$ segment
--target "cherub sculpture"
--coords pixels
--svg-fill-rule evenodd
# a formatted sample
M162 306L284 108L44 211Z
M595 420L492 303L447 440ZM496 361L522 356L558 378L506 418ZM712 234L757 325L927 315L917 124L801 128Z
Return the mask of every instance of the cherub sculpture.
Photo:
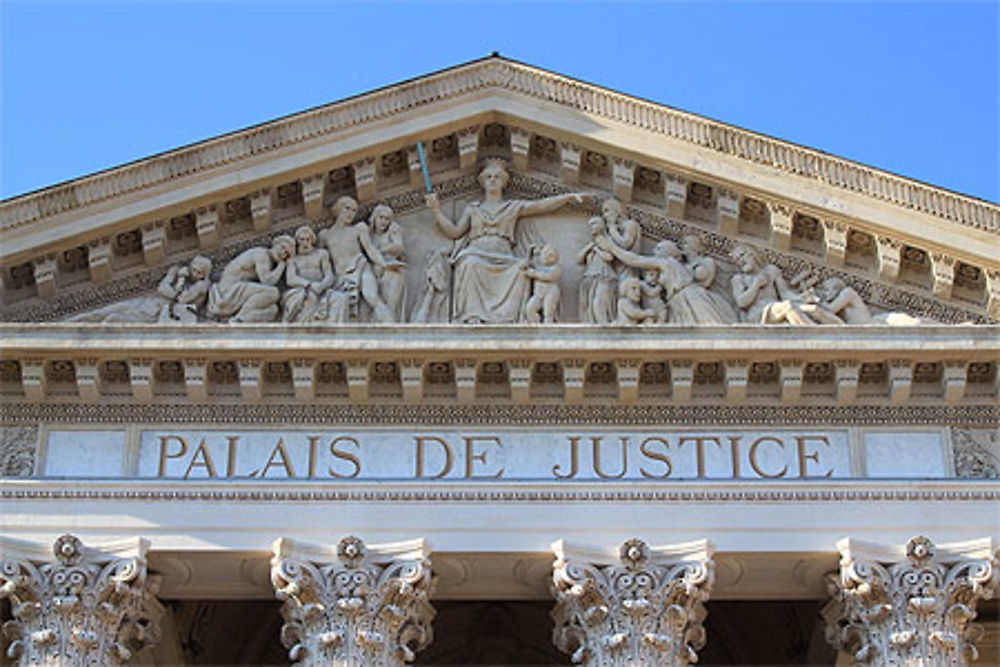
M532 252L532 256L540 256L541 264L531 265L525 265L522 270L532 282L532 295L525 306L525 317L528 322L535 323L551 323L557 320L560 297L561 293L559 285L559 280L562 274L562 270L558 263L559 259L558 251L550 245L546 244L539 252Z

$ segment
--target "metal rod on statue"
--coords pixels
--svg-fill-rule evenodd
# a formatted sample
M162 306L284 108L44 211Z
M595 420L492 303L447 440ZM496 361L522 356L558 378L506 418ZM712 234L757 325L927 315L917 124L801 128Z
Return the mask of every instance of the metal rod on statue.
M417 147L418 156L424 180L426 193L430 195L433 191L431 184L424 148L422 142L418 141L416 145Z

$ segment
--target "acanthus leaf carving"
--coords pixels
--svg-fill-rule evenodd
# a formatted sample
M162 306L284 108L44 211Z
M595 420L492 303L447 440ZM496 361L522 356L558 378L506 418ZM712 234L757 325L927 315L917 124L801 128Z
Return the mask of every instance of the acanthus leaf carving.
M55 540L50 557L37 546L6 540L0 541L2 560L0 564L0 598L10 599L13 620L4 625L4 633L11 641L7 654L23 665L53 664L72 666L125 664L142 648L159 641L159 619L163 611L154 596L158 587L158 578L148 574L145 559L148 543L143 540L109 546L107 550L86 547L74 535L63 535Z
M609 667L641 664L682 666L698 662L697 650L706 643L703 624L706 614L704 606L714 582L713 548L709 542L703 541L665 547L650 547L640 539L626 540L614 553L559 541L553 544L555 559L551 588L557 602L552 613L555 622L553 641L560 650L570 654L574 663Z
M978 600L991 598L1000 580L995 544L989 538L965 543L937 546L924 536L912 537L902 548L865 543L846 538L838 543L841 556L839 573L828 574L828 589L832 597L821 612L827 623L826 637L832 645L852 658L856 664L899 665L964 665L976 660L974 617Z
M297 665L332 665L340 667L367 665L399 666L411 662L418 651L431 642L434 611L429 601L432 579L427 547L422 540L386 545L366 545L357 537L347 536L333 548L308 545L283 538L274 542L271 566L271 578L277 598L282 601L282 614L286 622L281 631L281 641L289 650L289 658Z

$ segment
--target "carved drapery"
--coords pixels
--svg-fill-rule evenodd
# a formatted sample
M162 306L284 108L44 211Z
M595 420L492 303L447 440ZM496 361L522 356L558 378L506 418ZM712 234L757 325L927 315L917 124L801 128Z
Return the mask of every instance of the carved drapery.
M553 641L562 651L570 654L576 664L609 666L644 665L686 665L697 662L697 650L706 643L703 624L706 614L704 604L710 594L714 579L713 546L706 540L652 549L639 539L629 539L616 551L592 549L559 541L552 545L555 556L552 590L556 603L553 615L555 626Z
M974 645L979 629L972 624L978 600L991 598L1000 579L994 543L990 538L936 547L927 537L918 536L910 539L904 547L890 547L844 539L837 544L841 554L840 572L828 575L828 587L832 598L823 609L828 641L859 664L888 665L964 665L976 659L977 651Z
M76 536L64 535L55 540L51 555L35 545L0 539L0 597L10 601L13 619L4 624L3 632L9 644L7 654L20 665L120 665L128 662L138 649L157 643L162 609L154 597L159 579L148 574L145 556L149 544L142 539L113 544L103 549L85 547Z
M278 599L283 601L282 614L286 622L282 629L281 638L293 663L301 665L332 665L340 667L367 665L402 665L413 660L416 652L429 644L432 638L431 622L435 613L429 601L432 579L427 547L423 540L367 546L356 537L345 537L333 548L309 545L283 538L274 542L271 566L271 579Z

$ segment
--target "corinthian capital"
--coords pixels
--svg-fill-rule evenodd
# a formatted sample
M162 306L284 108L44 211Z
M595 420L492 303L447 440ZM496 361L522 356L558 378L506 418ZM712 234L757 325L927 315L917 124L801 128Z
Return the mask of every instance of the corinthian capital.
M706 540L652 549L639 539L629 539L616 550L592 549L560 541L553 544L555 556L552 590L557 602L553 613L555 624L553 641L560 650L571 654L574 662L590 666L663 665L686 665L697 662L697 650L704 645L705 635L702 624L706 615L704 603L709 597L714 579L713 546Z
M64 535L56 539L50 553L42 546L0 538L0 598L10 599L13 620L4 625L4 633L11 642L7 653L21 665L122 665L138 650L159 640L158 622L163 610L154 597L159 582L147 573L145 555L149 543L140 539L121 542L101 548L87 548L73 535Z
M991 598L1000 578L994 543L990 538L961 543L936 546L926 537L918 536L910 539L904 547L889 547L847 539L837 542L841 555L840 572L828 575L828 586L832 599L823 609L828 641L859 664L896 665L965 665L976 659L974 619L978 600Z
M278 599L283 601L282 614L286 622L281 631L282 643L288 648L291 660L299 665L332 665L338 667L373 665L397 666L413 661L416 652L429 644L432 638L431 622L435 613L428 600L432 583L428 549L423 540L367 546L356 537L345 537L334 547L309 545L282 538L274 542L271 564L271 579Z

